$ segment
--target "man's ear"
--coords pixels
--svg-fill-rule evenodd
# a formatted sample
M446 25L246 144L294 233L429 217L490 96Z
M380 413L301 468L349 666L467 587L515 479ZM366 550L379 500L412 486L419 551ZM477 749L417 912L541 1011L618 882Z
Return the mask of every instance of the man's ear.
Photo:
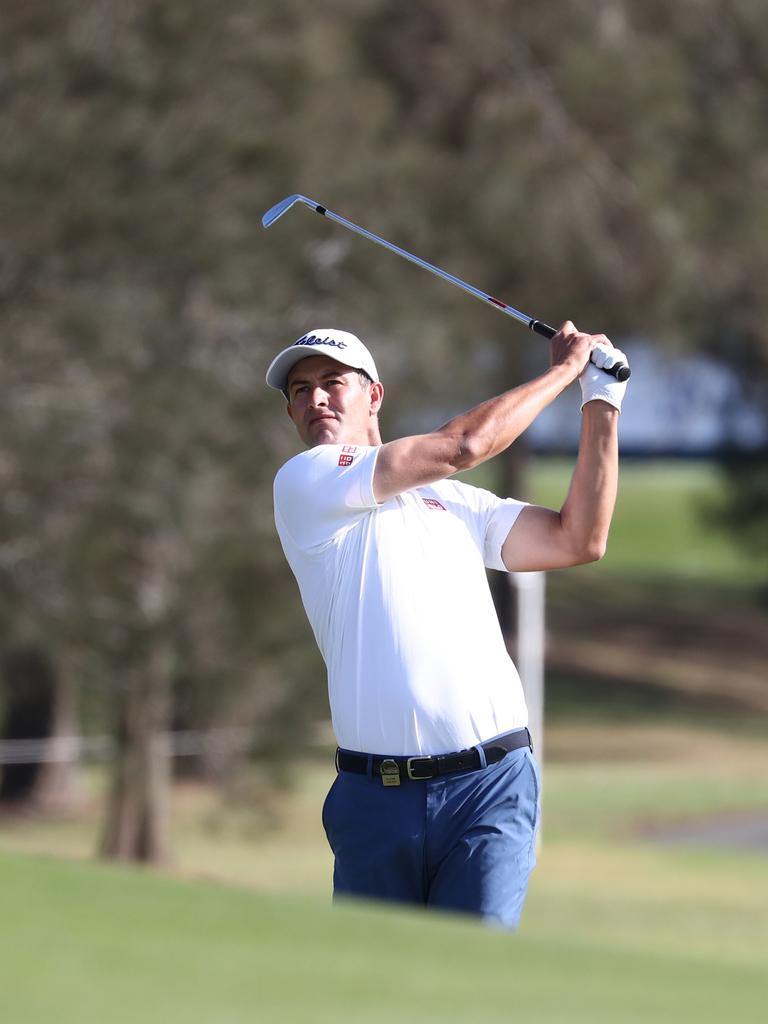
M292 410L291 403L287 401L286 406L286 412L293 423L294 421Z
M378 382L372 382L369 388L370 402L370 408L369 410L371 415L376 415L381 407L383 401L384 389L382 383L377 381Z

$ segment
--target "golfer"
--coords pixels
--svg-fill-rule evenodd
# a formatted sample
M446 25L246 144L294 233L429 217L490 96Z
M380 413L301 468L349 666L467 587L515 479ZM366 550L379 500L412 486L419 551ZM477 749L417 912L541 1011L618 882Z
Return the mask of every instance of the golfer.
M385 394L371 353L355 335L336 329L314 329L278 354L267 371L267 384L285 394L288 413L307 449L280 468L274 483L275 523L326 666L338 772L323 806L323 824L335 858L334 893L467 912L511 930L518 925L534 857L540 786L520 679L506 649L487 582L485 568L506 571L551 570L599 559L605 549L617 488L617 421L625 386L599 368L626 359L603 335L586 335L567 321L551 341L551 366L545 373L456 417L433 432L382 443L377 417ZM496 495L452 479L504 451L565 388L578 379L582 389L582 424L578 455L566 501L558 512Z

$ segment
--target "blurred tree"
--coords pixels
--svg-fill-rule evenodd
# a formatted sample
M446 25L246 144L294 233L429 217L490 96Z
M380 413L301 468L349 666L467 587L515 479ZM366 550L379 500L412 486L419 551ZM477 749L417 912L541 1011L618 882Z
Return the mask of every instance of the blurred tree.
M768 270L768 203L764 200L768 176L768 97L765 86L768 69L768 7L757 0L710 0L699 5L637 7L639 20L674 38L682 68L681 89L690 117L675 158L680 221L686 233L689 258L688 289L678 300L684 309L690 342L725 363L741 379L741 391L732 395L730 413L745 399L762 421L762 444L757 431L752 452L739 451L730 436L730 423L723 424L727 442L722 453L723 488L716 521L743 546L751 559L768 569L768 300L764 284Z
M274 290L275 309L253 284L265 265L251 251L257 211L268 205L259 177L268 113L283 91L266 87L270 64L249 50L280 6L269 12L232 2L212 26L207 3L137 3L128 11L112 3L34 4L5 14L6 92L5 132L13 142L3 150L0 204L7 215L1 320L4 334L2 465L7 637L29 632L53 652L74 649L82 672L108 685L119 755L102 850L112 856L158 860L168 856L166 814L171 690L176 679L210 696L192 703L204 711L197 724L233 718L268 729L269 714L304 691L291 657L279 668L281 646L302 647L294 636L296 593L283 568L271 522L269 486L274 469L289 452L286 435L275 431L263 407L263 332L274 326L286 291ZM300 698L292 726L298 733L306 716ZM279 163L279 140L272 134L270 159Z

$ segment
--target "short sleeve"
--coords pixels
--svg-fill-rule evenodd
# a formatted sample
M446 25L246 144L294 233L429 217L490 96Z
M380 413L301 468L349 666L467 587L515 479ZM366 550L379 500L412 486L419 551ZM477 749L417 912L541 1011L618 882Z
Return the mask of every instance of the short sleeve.
M507 572L501 553L504 541L527 503L511 498L503 499L487 490L455 481L442 481L434 487L453 512L464 519L471 532L486 567Z
M509 533L526 504L515 499L499 499L499 503L491 515L486 528L484 551L484 562L487 567L504 572L508 571L502 559L502 547Z
M337 534L346 529L364 514L377 507L373 486L373 477L379 448L374 446L338 445L319 445L289 460L279 471L274 481L274 504L276 525L280 534L287 533L294 544L303 549L309 549L328 542Z

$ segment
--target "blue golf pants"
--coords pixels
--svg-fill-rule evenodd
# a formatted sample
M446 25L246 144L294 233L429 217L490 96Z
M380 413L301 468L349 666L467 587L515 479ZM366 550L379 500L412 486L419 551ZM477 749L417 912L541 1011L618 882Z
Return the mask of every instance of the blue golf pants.
M539 768L531 751L526 747L507 753L500 762L474 771L459 772L424 781L403 780L402 785L385 787L380 777L340 771L325 800L322 817L325 832L334 855L334 895L396 901L478 915L490 923L514 930L518 925L531 872L535 864L535 838L539 815Z

